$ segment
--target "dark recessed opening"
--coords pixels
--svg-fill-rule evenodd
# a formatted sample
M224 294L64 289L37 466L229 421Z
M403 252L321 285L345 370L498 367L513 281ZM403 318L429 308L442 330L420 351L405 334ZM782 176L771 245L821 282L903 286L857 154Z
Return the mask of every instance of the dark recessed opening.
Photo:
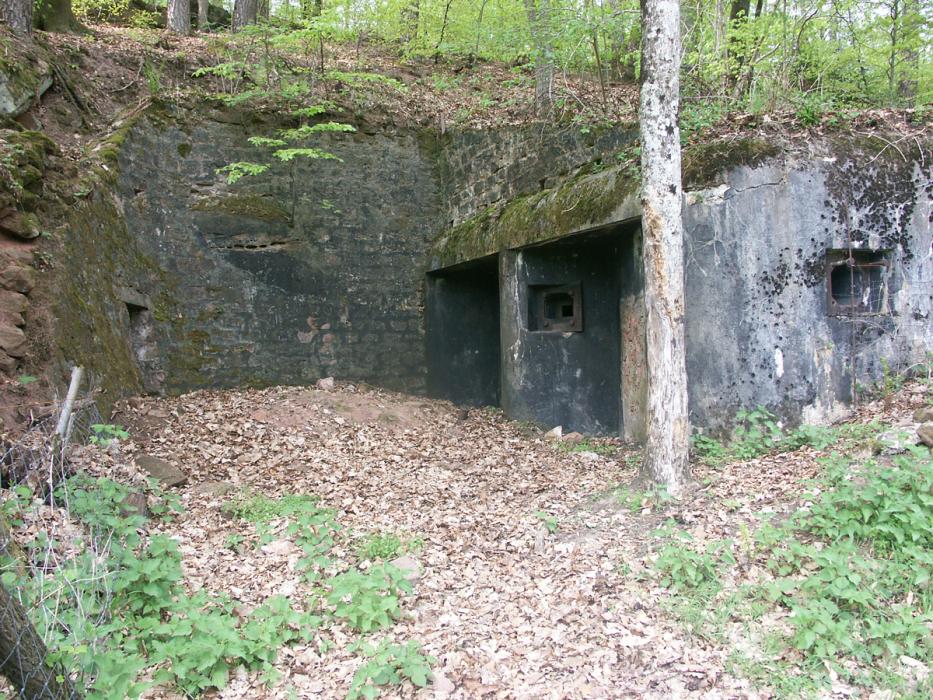
M149 393L157 393L161 391L164 378L158 359L158 350L155 338L155 325L153 316L148 308L129 302L124 302L128 313L129 321L129 337L131 351L142 376L144 390Z
M529 329L533 331L572 332L579 332L583 330L582 311L582 300L580 284L573 285L531 285L530 290Z
M830 313L836 315L884 313L886 305L887 289L886 283L888 264L885 251L852 251L851 256L848 251L830 251L827 255L827 270Z

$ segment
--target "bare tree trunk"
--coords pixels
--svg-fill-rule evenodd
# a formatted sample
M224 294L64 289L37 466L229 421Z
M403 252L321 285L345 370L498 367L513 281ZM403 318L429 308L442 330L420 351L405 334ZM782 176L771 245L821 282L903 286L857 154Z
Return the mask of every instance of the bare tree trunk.
M68 678L59 667L49 667L45 662L47 654L46 646L29 619L25 609L16 596L12 595L5 586L0 585L0 673L10 681L20 696L29 700L65 700L79 697ZM18 560L18 549L0 515L0 555Z
M553 100L553 87L555 70L553 45L551 31L550 0L525 0L525 6L531 32L535 47L535 103L536 113L540 116L544 116L550 112Z
M747 49L744 38L740 41L735 35L736 29L748 22L751 0L731 0L728 31L729 36L728 47L729 66L728 71L730 89L734 89L746 59L745 53Z
M73 14L71 0L44 0L39 9L37 25L39 29L52 32L70 33L83 31L83 27L76 19Z
M920 63L921 31L924 21L920 8L919 0L904 0L903 4L901 37L900 44L897 48L899 52L901 76L898 82L898 96L901 101L901 106L912 107L916 99L920 69Z
M209 0L198 0L198 30L203 32L209 28Z
M689 428L685 358L682 194L680 137L678 124L680 53L679 0L642 0L643 31L640 112L645 288L647 318L646 337L648 376L648 439L642 475L666 487L671 495L680 494L689 478Z
M190 0L168 0L167 7L167 28L172 32L177 34L186 35L190 34Z
M402 44L407 45L417 41L420 21L420 0L412 0L401 9L401 17L403 28L403 32L400 38Z
M32 32L33 18L33 10L34 4L33 0L0 0L0 21L8 25L14 34L23 35L27 35Z
M232 22L232 31L236 32L244 26L256 23L258 5L257 0L235 0Z

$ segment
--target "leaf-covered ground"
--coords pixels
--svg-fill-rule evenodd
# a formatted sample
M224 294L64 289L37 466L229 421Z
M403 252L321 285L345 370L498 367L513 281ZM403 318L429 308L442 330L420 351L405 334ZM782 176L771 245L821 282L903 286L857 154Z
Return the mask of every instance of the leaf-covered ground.
M273 520L271 536L261 543L253 525L230 515L229 503L245 494L314 494L336 511L336 520L346 528L331 553L333 572L358 564L357 549L369 534L394 533L407 545L419 569L412 594L402 598L403 618L385 634L401 644L415 639L435 659L433 684L422 691L407 683L385 692L406 697L514 698L627 697L772 697L768 684L755 686L732 669L728 659L736 647L754 645L736 623L731 645L704 634L691 634L671 608L677 598L661 584L652 564L658 545L652 531L670 518L700 542L737 538L743 529L753 529L769 514L790 512L819 467L811 447L715 468L697 466L698 489L682 503L665 503L617 488L634 477L637 453L609 440L557 446L532 427L510 422L491 409L464 411L448 404L341 384L332 391L298 388L195 393L168 400L133 400L115 419L129 427L132 438L107 454L91 451L82 458L96 471L133 479L131 460L139 452L161 457L183 469L189 481L178 489L185 511L174 523L151 525L179 541L187 587L231 595L246 614L274 594L301 601L309 589L299 566L301 553L285 532L288 522ZM311 643L282 648L276 666L281 675L269 685L260 675L238 671L216 698L344 697L362 658L349 647L359 637L340 622L326 622ZM895 399L865 406L857 420L881 419L894 424L929 399L929 386L914 384ZM858 692L839 682L826 692L842 698ZM163 687L147 697L173 697Z

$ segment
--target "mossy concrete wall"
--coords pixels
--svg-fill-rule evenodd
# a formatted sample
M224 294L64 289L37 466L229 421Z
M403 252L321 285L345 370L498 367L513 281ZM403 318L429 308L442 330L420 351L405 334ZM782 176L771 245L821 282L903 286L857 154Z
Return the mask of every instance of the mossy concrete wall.
M51 303L54 309L55 356L67 366L62 368L61 379L65 380L69 366L80 365L88 369L90 389L95 390L102 415L108 415L115 399L140 392L146 386L160 386L164 377L160 358L152 356L147 363L140 364L131 340L130 301L135 307L144 304L161 317L169 317L176 313L173 297L156 260L143 251L127 226L124 216L123 203L111 179L88 179L95 183L95 189L72 204L61 227L53 234L59 239L53 258L55 283Z
M745 139L709 143L686 150L684 178L688 191L684 202L687 348L691 419L695 425L716 430L729 426L737 410L764 406L791 421L826 421L843 413L853 398L853 387L878 381L886 364L893 373L928 361L933 349L933 263L931 256L929 144L889 148L890 137L825 137L798 143ZM436 239L427 264L435 275L474 259L532 249L536 244L572 241L602 226L639 217L637 174L619 166L578 171L547 189L500 203L442 232ZM889 266L885 274L885 304L878 314L832 315L827 274L828 252L849 247L883 252ZM638 439L644 416L645 369L644 322L632 311L642 302L640 272L630 268L624 275L623 315L622 342L622 398L624 435ZM520 387L513 394L537 391L524 378L549 361L547 353L525 352L519 363L503 361L502 386ZM502 333L504 358L511 350L506 338L520 337L524 315L517 312ZM554 420L543 397L535 406L522 406L515 415ZM604 400L617 402L618 392L609 388ZM500 284L522 287L521 280L503 280ZM570 246L567 255L583 252Z
M440 135L433 131L374 129L362 124L353 134L321 134L314 144L340 159L273 162L267 173L229 185L217 169L236 161L270 162L269 153L247 145L248 136L273 133L276 126L229 114L167 115L162 110L125 127L115 152L126 221L137 246L157 263L165 292L176 304L157 316L157 338L165 375L164 390L173 392L202 387L311 382L326 375L420 393L426 386L424 263L433 237L450 219L487 200L538 190L547 177L608 153L631 135L622 131L584 138L578 130L536 133L525 130Z
M933 260L931 256L931 181L928 143L922 155L915 144L899 149L885 148L890 138L842 138L816 140L753 167L742 166L726 169L704 187L688 193L684 210L688 368L692 418L696 424L715 427L727 424L738 409L764 406L792 421L820 422L840 416L852 399L853 385L869 385L881 377L884 362L896 373L928 360L933 348ZM884 251L890 266L885 275L886 300L879 314L832 315L827 275L827 250L852 248Z

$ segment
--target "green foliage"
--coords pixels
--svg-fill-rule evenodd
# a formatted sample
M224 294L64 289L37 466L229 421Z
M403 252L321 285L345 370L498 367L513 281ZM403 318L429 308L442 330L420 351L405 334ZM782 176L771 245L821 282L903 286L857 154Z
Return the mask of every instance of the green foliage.
M38 378L32 375L24 374L17 378L18 383L24 386L32 383L38 381Z
M909 685L899 674L897 659L906 656L927 664L933 662L930 628L933 623L933 523L933 463L929 450L918 447L887 462L869 461L861 463L836 455L824 461L824 472L811 503L784 523L763 525L753 537L745 536L739 550L769 572L740 592L748 598L743 610L715 596L716 578L733 561L724 548L694 549L680 542L667 543L660 551L655 567L675 594L673 607L702 626L715 624L718 616L702 610L729 607L729 616L755 626L769 606L789 613L788 627L763 629L761 655L777 661L764 666L736 652L733 661L745 674L788 695L812 693L829 684L828 673L838 674L847 682L876 689L889 688L898 696L908 695ZM843 434L842 441L860 435L860 429Z
M265 172L269 169L268 165L244 161L231 163L218 169L216 173L226 175L228 184L233 184L237 182L245 176L254 176L259 175Z
M543 511L538 511L534 514L541 522L549 534L555 534L559 528L558 518Z
M325 582L329 590L326 599L333 608L335 617L345 620L352 629L365 634L388 627L401 616L399 597L403 594L412 592L411 584L406 580L404 571L389 564L382 563L374 565L364 572L358 569L352 569L331 578Z
M786 430L781 427L776 416L762 407L750 411L742 410L736 416L737 424L733 431L729 443L724 443L701 433L692 436L692 448L694 455L711 466L716 466L732 461L747 460L772 452L792 451L804 446L810 446L819 450L824 450L846 435L849 428L838 430L822 426L804 425L792 430Z
M105 447L114 441L122 440L128 438L129 434L122 426L110 424L94 424L91 426L92 434L89 439L92 444Z
M409 679L416 687L425 687L431 678L431 665L436 663L436 659L422 653L420 644L411 640L405 645L394 644L385 639L376 647L364 644L360 647L368 659L355 673L346 700L361 698L371 699L378 697L380 693L379 686L396 686L401 684L404 679Z
M660 574L660 585L679 591L696 589L706 584L714 583L717 579L719 569L724 565L734 563L729 542L716 542L708 545L702 550L692 548L692 537L687 532L676 532L671 535L671 540L661 548L654 563L655 571Z
M555 442L555 446L559 451L568 453L581 452L592 452L604 456L612 456L617 452L618 448L613 444L587 437L577 442L569 442L559 441Z
M319 133L354 132L355 128L351 125L334 122L324 122L311 125L302 125L301 127L277 130L277 137L253 136L248 139L251 145L272 150L271 156L283 162L288 162L296 158L340 160L336 155L315 147L289 147L288 143L299 142ZM266 172L270 166L251 162L242 161L229 164L217 170L218 174L225 174L229 184L235 183L245 176L254 176Z
M108 21L117 19L124 15L128 12L130 5L130 0L72 0L72 10L74 14L78 19L86 21Z
M421 538L404 539L395 533L390 532L384 533L376 532L365 536L356 544L356 555L361 560L370 560L374 561L379 559L388 560L393 559L406 552L418 551L424 545Z
M148 59L144 63L143 68L143 72L151 97L157 97L161 91L161 71Z

